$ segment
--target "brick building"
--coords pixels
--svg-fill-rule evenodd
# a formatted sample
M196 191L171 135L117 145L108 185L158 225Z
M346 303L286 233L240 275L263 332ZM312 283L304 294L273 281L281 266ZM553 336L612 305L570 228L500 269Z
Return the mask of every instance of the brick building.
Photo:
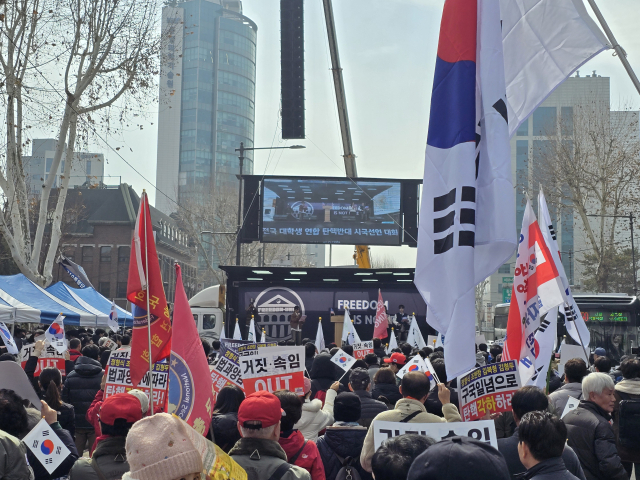
M69 190L65 207L67 217L63 227L63 236L60 243L60 251L66 256L83 267L93 285L101 294L110 299L114 299L118 305L125 307L131 242L139 206L139 195L127 184L122 184L115 188L74 188ZM187 237L178 227L175 220L150 206L152 224L156 240L156 244L167 301L173 302L175 290L175 280L174 261L181 265L184 285L188 298L196 293L196 260L195 251L189 247ZM56 266L53 272L54 282L61 281L73 285L73 281L63 268Z

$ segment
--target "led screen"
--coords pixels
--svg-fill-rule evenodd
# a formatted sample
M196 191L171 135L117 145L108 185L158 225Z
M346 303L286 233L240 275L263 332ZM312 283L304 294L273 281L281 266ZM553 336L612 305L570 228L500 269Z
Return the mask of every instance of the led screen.
M394 181L370 181L317 179L265 178L263 182L262 201L262 242L356 244L371 245L400 245L401 193L401 183Z

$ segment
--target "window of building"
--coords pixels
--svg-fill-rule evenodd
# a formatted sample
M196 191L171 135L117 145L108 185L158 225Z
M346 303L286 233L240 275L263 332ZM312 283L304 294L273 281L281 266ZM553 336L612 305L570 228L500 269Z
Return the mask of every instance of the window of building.
M86 175L91 175L91 160L87 160L86 163Z
M556 134L557 116L557 111L556 107L540 107L534 111L533 118L533 136L552 136Z
M101 247L100 248L100 261L103 263L110 263L111 261L111 253L112 247L110 246L103 246Z
M46 158L46 173L49 173L51 169L53 161L53 158Z
M93 263L93 253L94 247L90 246L83 246L82 249L82 263L85 264Z
M563 136L572 136L574 128L574 120L573 107L561 107L561 131Z
M127 294L127 282L117 282L117 287L116 298L126 298Z
M118 261L122 263L129 263L130 255L130 247L126 246L120 246L122 247L118 247Z
M511 268L510 264L504 264L498 269L498 273L508 274L511 273Z
M518 127L516 135L519 136L528 136L529 124L529 120L528 118Z
M111 294L110 289L110 282L99 282L99 289L98 289L100 294L107 298L110 298Z

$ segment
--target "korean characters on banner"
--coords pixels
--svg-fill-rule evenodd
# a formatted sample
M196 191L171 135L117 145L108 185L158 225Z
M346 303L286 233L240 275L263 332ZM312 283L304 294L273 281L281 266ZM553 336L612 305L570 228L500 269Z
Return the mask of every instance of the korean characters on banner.
M212 367L211 372L212 383L216 396L224 386L231 384L243 389L243 384L239 362L239 355L236 349L230 347L228 342L222 341L216 364Z
M374 445L376 450L380 447L382 443L390 438L406 434L416 434L428 436L438 441L455 436L467 436L479 441L491 444L494 448L498 448L495 425L493 420L484 420L471 423L458 422L450 423L409 423L378 421L374 421L372 425L374 436Z
M373 340L353 344L353 350L354 354L353 355L356 360L360 359L364 359L367 354L373 353Z
M109 361L107 365L107 378L104 393L104 400L114 394L126 392L135 388L132 384L130 377L130 350L125 351L115 351L110 354ZM153 385L153 395L154 411L163 411L167 397L169 366L166 360L154 364L152 377ZM148 396L150 395L149 380L149 372L147 372L142 379L139 386L136 387L141 390Z
M458 377L459 396L461 415L465 422L476 420L483 417L488 413L498 413L512 410L511 403L512 396L520 387L520 380L516 360L511 360L477 368L462 376Z
M66 376L65 367L65 361L64 354L58 353L56 349L51 345L47 344L43 350L38 360L36 369L34 373L34 377L38 377L43 369L49 367L54 367L61 371L62 376ZM23 345L20 352L20 360L22 368L24 369L27 362L34 353L35 348L35 344L31 344L27 345Z
M240 356L240 364L245 395L248 395L257 391L266 390L272 393L283 388L302 396L304 389L304 346L299 346L293 347L259 347L249 355Z

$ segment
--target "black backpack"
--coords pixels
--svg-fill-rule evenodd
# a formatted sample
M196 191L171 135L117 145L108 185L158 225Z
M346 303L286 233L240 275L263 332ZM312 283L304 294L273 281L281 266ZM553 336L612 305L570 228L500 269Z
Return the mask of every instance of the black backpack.
M640 400L636 399L623 399L627 396L623 393L617 392L623 398L619 403L619 444L623 447L629 449L640 449Z
M343 458L338 455L334 453L341 463L342 465L335 478L335 480L362 480L354 464L356 463L352 457Z

